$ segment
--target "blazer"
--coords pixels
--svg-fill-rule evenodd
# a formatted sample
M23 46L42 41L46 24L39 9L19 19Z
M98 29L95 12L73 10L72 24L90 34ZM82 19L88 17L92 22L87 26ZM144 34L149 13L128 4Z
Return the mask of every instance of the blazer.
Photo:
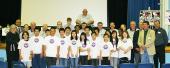
M144 30L141 30L139 33L138 41L138 45L139 47L144 46L146 47L148 54L149 55L154 55L156 53L155 50L155 31L150 29L148 29L148 33L147 31L145 46L144 43ZM140 54L143 54L144 52L144 50L142 50L141 49Z

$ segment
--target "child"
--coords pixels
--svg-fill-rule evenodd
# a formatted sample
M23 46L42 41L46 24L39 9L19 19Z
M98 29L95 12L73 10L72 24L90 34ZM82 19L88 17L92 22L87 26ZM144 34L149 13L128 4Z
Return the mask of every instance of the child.
M102 59L101 64L104 65L110 65L110 61L111 51L113 48L113 46L111 42L110 41L110 36L108 34L104 34L102 43L101 44L101 49L100 54L101 52L100 57L101 61Z
M71 68L78 68L78 63L79 55L80 45L81 45L79 40L78 39L77 34L75 30L74 29L71 33L71 38L70 42L71 44L70 49L70 53L71 57L70 55L71 59Z
M89 52L88 59L90 59L92 63L92 65L97 66L99 63L100 49L100 42L98 38L97 40L96 33L94 32L92 32L91 36L92 34L92 38L90 42L90 46L89 50L90 48Z
M59 61L60 65L62 65L66 67L68 67L67 64L67 62L69 58L67 57L69 57L69 53L70 45L68 42L70 42L67 40L69 39L65 37L65 32L64 28L60 28L59 31L60 35L59 42L59 46L58 50L60 51L58 51L59 55Z
M30 43L32 47L33 55L33 61L32 59L33 63L32 61L32 67L35 68L43 68L41 64L41 61L43 57L43 55L42 51L43 53L42 48L44 42L44 38L40 36L40 29L36 27L34 32L34 36L31 37L30 40L31 43Z
M58 41L57 43L58 39L55 35L55 31L56 32L54 27L51 27L50 32L50 36L45 37L45 42L44 40L45 44L44 42L44 48L43 49L45 54L43 55L46 57L46 61L47 67L48 68L52 65L56 65L56 62L58 54Z
M132 40L131 40L127 31L123 31L122 34L120 41L119 40L117 48L119 49L119 53L120 63L128 63L131 57L131 50L133 47L133 45Z
M81 47L80 50L80 62L79 60L80 64L84 65L88 65L88 53L90 42L87 38L86 35L86 33L82 32L80 36Z
M111 52L111 57L110 62L112 67L114 68L118 68L119 63L118 54L117 43L118 45L118 39L117 35L118 37L117 32L116 30L113 30L111 35L111 39L110 40L113 46L113 50Z
M29 40L29 33L25 31L24 31L22 35L22 40L20 40L18 46L21 63L22 61L26 67L29 68L31 67L31 58L32 60L31 46Z

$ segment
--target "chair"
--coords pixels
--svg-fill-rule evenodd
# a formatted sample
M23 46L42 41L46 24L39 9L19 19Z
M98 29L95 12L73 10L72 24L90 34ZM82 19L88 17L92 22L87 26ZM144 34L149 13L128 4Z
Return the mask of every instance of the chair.
M153 68L155 66L152 64L138 64L138 68Z
M96 67L98 68L114 68L110 65L100 65L98 66Z
M170 63L166 64L164 64L163 63L162 68L170 68Z
M0 61L0 68L8 68L7 65L7 63L5 62Z
M127 63L122 63L124 64L120 64L120 68L135 68L135 64Z
M12 67L15 68L26 68L26 66L24 65L25 64L20 61L13 61L12 63Z
M91 65L80 65L79 68L95 68L95 66Z
M54 65L50 66L50 68L66 68L64 66L60 65Z

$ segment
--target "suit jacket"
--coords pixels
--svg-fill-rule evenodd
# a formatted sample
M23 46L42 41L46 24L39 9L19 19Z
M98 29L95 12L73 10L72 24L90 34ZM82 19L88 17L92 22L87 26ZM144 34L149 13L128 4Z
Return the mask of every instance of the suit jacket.
M150 29L148 29L148 31L146 35L146 40L145 45L144 44L144 30L140 31L139 33L138 42L138 46L141 47L141 46L145 46L146 47L148 54L149 55L154 55L156 53L155 50L155 31ZM143 54L144 52L144 50L141 50L140 53Z

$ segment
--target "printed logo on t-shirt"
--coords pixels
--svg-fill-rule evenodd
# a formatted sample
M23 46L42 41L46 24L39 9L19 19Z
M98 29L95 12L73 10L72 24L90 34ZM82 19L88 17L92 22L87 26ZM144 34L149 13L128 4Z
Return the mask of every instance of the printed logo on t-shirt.
M54 43L54 39L50 39L50 43L53 44Z
M128 40L123 40L124 43L128 42L126 41Z
M103 47L104 49L108 49L108 45L105 44Z
M37 39L36 37L34 40L35 43L38 43L39 41L38 37Z
M28 43L24 43L24 47L27 48L28 48Z
M116 41L113 41L113 45L116 45Z
M72 42L72 45L76 45L76 41L74 39Z
M64 42L66 41L62 40L60 41L61 45L64 45L66 43Z
M93 42L92 45L94 47L97 45Z

